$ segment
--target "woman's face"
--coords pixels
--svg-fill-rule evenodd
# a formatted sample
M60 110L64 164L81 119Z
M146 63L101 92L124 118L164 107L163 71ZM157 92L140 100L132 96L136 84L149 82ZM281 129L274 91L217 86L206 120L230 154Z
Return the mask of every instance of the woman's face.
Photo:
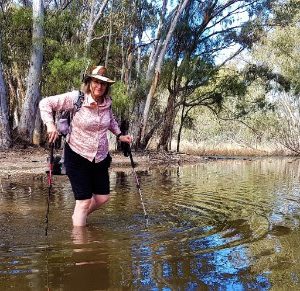
M92 97L96 100L104 95L105 92L107 87L107 83L103 81L96 79L92 79L90 84L90 88Z

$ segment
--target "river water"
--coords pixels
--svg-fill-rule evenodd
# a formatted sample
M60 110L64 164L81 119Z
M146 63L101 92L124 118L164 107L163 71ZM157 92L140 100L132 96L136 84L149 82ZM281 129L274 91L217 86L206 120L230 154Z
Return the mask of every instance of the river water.
M266 158L249 160L221 160L193 165L137 171L142 190L143 200L149 219L145 219L134 177L130 169L111 173L111 198L109 203L96 213L90 215L87 228L73 228L71 222L74 201L67 177L55 177L51 196L48 231L45 237L45 218L48 192L46 179L30 178L24 181L1 180L0 199L0 290L227 290L300 290L300 174L299 159Z

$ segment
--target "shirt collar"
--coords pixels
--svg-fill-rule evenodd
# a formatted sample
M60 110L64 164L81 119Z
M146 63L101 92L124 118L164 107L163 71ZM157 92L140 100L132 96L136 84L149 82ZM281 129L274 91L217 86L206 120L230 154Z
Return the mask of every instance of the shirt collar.
M84 102L83 106L88 107L109 107L111 104L111 99L109 97L105 98L103 103L99 104L93 99L90 93L86 95L87 97Z

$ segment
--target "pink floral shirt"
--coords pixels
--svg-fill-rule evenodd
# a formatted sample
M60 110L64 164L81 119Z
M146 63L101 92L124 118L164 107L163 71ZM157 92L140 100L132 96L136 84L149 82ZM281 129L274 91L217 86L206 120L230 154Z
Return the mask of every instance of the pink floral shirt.
M67 136L67 140L72 150L92 162L94 158L96 163L101 161L107 156L109 148L107 135L107 131L110 130L113 134L117 135L121 132L111 109L111 98L107 97L102 104L97 104L90 94L85 94L83 103L79 111L73 116L71 127L71 133ZM79 93L78 91L73 91L62 94L48 97L41 100L39 104L42 119L44 123L53 122L53 111L73 110L74 104L78 99Z

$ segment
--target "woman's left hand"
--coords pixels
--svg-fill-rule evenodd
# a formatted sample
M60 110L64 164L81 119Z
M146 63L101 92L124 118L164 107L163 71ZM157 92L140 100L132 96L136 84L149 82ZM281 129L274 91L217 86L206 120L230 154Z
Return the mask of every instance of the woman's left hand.
M119 137L119 141L128 143L129 145L132 141L132 137L129 135L122 135Z

